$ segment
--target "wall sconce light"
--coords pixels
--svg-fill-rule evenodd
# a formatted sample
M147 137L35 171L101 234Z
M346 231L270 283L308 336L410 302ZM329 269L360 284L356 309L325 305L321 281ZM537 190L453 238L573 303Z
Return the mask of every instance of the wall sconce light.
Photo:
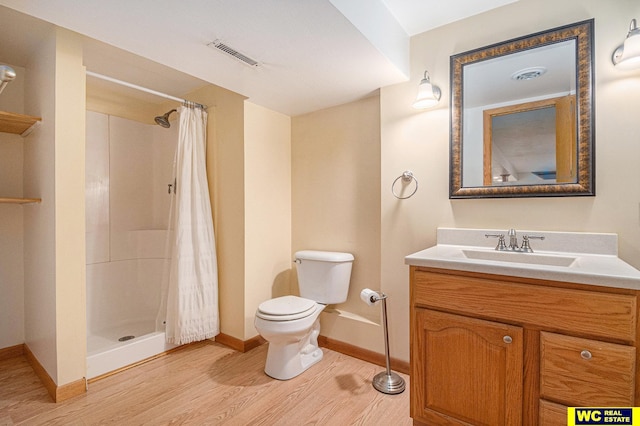
M4 89L8 83L14 80L16 76L16 74L13 68L12 68L7 65L0 65L0 92L1 94Z
M631 69L640 68L640 30L637 26L636 19L632 19L629 27L629 31L623 45L619 46L614 52L612 56L612 62L617 68L626 70Z
M428 73L425 69L424 76L419 85L417 97L414 103L413 102L413 107L417 109L422 109L431 107L436 105L439 101L441 97L441 92L439 87L435 86L430 83L430 78Z

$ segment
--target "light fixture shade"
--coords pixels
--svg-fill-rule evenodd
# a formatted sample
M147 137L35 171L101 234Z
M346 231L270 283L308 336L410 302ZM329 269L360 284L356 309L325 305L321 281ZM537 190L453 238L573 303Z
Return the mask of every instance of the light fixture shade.
M417 109L423 109L431 107L436 105L439 101L441 97L441 92L439 88L435 86L430 83L430 79L427 71L425 71L424 76L419 85L418 92L415 102L413 103L413 107Z
M635 69L640 68L640 29L637 28L636 20L632 19L627 37L624 42L624 44L616 49L613 55L613 63L617 68L626 70L629 69Z

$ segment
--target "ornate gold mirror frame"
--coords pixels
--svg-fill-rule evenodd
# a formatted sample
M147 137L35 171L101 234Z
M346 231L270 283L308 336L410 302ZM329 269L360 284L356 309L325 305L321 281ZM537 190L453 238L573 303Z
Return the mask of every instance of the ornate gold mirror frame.
M593 34L594 20L591 19L466 52L450 56L451 84L450 175L450 198L488 198L566 196L595 196L595 173L594 90L593 53ZM575 40L576 112L576 175L575 182L525 185L508 185L463 187L462 171L464 159L462 155L463 149L464 74L466 66L483 61L571 40Z

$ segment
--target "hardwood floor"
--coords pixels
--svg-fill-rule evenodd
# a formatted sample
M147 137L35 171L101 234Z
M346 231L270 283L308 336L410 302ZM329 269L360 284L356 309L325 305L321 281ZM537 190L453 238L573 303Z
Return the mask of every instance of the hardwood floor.
M21 357L0 361L0 426L25 425L84 425L105 424L128 425L169 425L181 424L204 425L412 425L409 415L409 384L407 375L401 375L407 382L407 390L400 395L387 395L377 392L371 385L371 378L384 368L324 348L324 359L301 375L288 381L279 381L270 378L263 373L267 344L242 354L215 342L205 341L185 348L89 384L88 393L55 405L25 359Z

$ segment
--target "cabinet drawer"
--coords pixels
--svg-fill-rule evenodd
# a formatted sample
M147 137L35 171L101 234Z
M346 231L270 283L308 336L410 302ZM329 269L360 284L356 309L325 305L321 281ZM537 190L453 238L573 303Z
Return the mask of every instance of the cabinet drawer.
M540 400L539 405L539 426L566 426L568 422L567 407L544 400Z
M583 290L561 288L488 279L484 278L453 275L420 270L413 268L412 300L415 305L429 308L433 308L480 316L488 319L535 326L552 331L583 334L591 337L632 342L636 341L636 296Z
M567 336L545 332L540 333L540 397L562 403L568 406L633 406L634 398L636 349L633 347Z

